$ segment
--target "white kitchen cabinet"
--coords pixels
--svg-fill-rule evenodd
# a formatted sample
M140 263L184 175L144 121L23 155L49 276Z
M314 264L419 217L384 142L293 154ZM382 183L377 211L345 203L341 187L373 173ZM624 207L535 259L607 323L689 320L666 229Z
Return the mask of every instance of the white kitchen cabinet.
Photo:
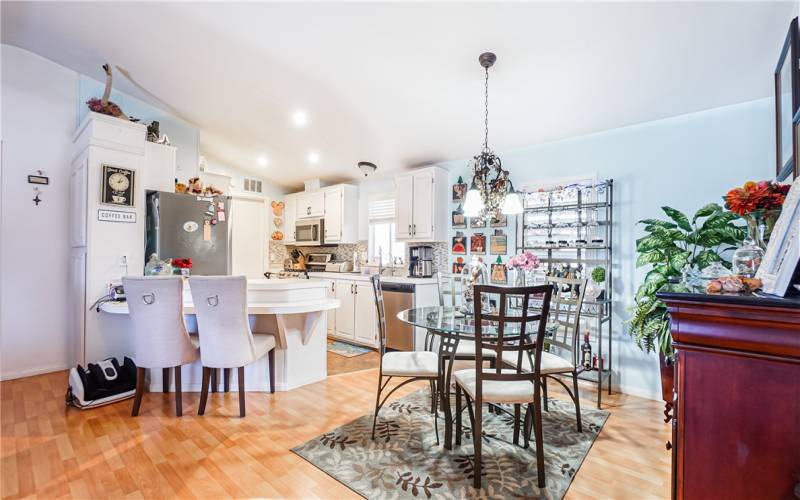
M329 187L324 190L324 239L325 243L332 243L341 244L357 242L358 223L358 190L356 186L342 184Z
M298 219L312 217L323 217L325 213L325 191L314 191L312 192L305 192L297 193L296 216Z
M297 194L289 194L284 197L284 201L283 224L282 229L284 234L284 238L283 242L287 244L292 244L296 242L295 227L296 218Z
M176 156L177 148L168 145L164 145L146 141L144 152L144 168L143 185L146 190L162 191L167 192L174 192L176 164Z
M372 347L379 347L377 314L374 299L374 292L370 282L347 280L336 280L333 286L335 298L340 299L341 305L335 311L333 325L329 316L329 334L335 338Z
M378 346L378 330L377 313L375 305L374 292L371 282L365 283L357 283L355 286L355 308L354 313L357 320L355 322L354 339L359 342L375 346Z
M233 275L244 276L250 279L263 278L263 273L267 270L268 254L268 211L266 198L246 195L236 195L231 198L231 207L229 212L231 232L231 263Z
M88 157L82 157L73 164L73 169L70 174L70 247L85 247L87 244L87 207Z
M335 336L341 338L348 340L354 339L355 319L355 283L351 281L340 280L336 280L335 291L335 297L340 300L340 307L336 309L335 320Z
M396 238L404 240L411 239L413 234L412 230L413 218L413 198L414 174L410 173L397 176L396 181L396 206L395 210L396 224Z
M401 174L396 177L396 209L397 239L403 241L426 242L446 241L448 236L449 216L448 212L449 190L447 170L436 167L429 167Z
M327 332L328 336L335 336L336 314L337 309L331 309L327 311ZM327 286L327 298L336 298L336 280L324 280Z

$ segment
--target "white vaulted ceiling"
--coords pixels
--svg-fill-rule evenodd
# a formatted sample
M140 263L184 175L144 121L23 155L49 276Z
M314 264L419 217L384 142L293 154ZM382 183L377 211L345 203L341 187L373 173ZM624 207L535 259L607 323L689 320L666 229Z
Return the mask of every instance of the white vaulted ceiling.
M772 92L771 76L794 3L465 3L22 3L2 2L2 39L102 81L101 64L107 61L126 69L136 82L163 102L158 102L119 77L114 86L180 116L201 128L201 148L206 155L292 188L311 176L331 181L358 177L357 161L366 159L379 165L379 172L443 160L470 157L480 149L483 132L483 74L476 57L488 49L499 56L490 76L490 145L499 151L769 96ZM296 108L308 112L308 126L296 129L289 119ZM321 156L318 165L309 164L306 157L313 150ZM260 167L255 159L262 154L269 156L269 166Z

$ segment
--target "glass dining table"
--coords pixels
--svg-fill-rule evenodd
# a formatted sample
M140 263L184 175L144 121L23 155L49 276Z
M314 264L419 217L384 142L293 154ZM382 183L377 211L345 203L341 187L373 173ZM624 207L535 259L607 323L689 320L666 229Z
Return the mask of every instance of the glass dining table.
M403 310L396 315L398 319L413 326L425 329L427 333L424 344L424 350L437 351L439 355L439 378L436 384L440 409L444 414L445 427L444 446L448 450L452 449L453 417L450 402L450 387L454 362L458 359L456 351L460 342L474 342L476 321L473 315L461 312L459 308L446 306L432 306ZM485 337L497 336L499 322L482 320L481 335ZM519 334L521 323L504 323L504 334L509 335ZM533 333L536 327L528 324L527 331Z

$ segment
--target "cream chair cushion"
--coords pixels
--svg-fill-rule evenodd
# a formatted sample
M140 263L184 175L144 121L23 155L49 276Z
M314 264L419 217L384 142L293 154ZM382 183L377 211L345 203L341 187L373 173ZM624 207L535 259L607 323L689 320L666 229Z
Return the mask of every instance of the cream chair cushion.
M541 369L540 374L570 373L575 370L574 366L567 360L554 354L546 352L542 352ZM503 355L503 362L507 365L516 367L518 356L517 352L505 352ZM531 363L528 355L523 353L522 370L526 372L533 372Z
M383 355L381 371L384 376L421 377L434 377L438 375L438 358L436 353L425 351L412 351L410 352L389 352Z
M525 404L534 402L534 386L532 382L527 380L515 381L484 380L482 386L482 402L494 403ZM457 385L458 383L472 400L475 396L477 381L475 368L456 371L454 375ZM501 373L513 374L517 371L509 369L503 369ZM484 373L495 373L495 370L485 368Z
M456 350L456 357L470 357L474 358L476 353L475 345L475 341L460 341ZM482 351L482 358L495 358L496 354L494 350L484 348Z
M254 349L255 358L259 359L276 347L276 341L274 336L270 334L260 333L253 333Z

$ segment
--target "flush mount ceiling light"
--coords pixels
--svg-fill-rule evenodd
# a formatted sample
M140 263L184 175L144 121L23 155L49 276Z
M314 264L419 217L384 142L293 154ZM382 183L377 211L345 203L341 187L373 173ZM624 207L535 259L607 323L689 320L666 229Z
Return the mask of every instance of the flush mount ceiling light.
M266 167L268 165L269 161L267 157L263 155L257 157L257 164L262 167Z
M308 122L308 118L306 113L302 110L297 110L292 113L291 118L293 124L297 127L302 127L306 126Z
M309 163L316 164L320 161L320 155L314 152L310 152L312 153L309 153L307 158Z
M473 172L472 182L464 203L464 215L468 217L476 217L487 220L502 214L511 215L522 213L522 204L520 196L514 189L507 170L503 170L500 158L488 147L488 70L496 62L496 55L490 52L484 52L479 57L479 62L485 71L485 123L484 143L481 152L473 158L471 165Z
M370 174L376 172L377 166L370 162L362 161L358 163L358 167L366 178Z

